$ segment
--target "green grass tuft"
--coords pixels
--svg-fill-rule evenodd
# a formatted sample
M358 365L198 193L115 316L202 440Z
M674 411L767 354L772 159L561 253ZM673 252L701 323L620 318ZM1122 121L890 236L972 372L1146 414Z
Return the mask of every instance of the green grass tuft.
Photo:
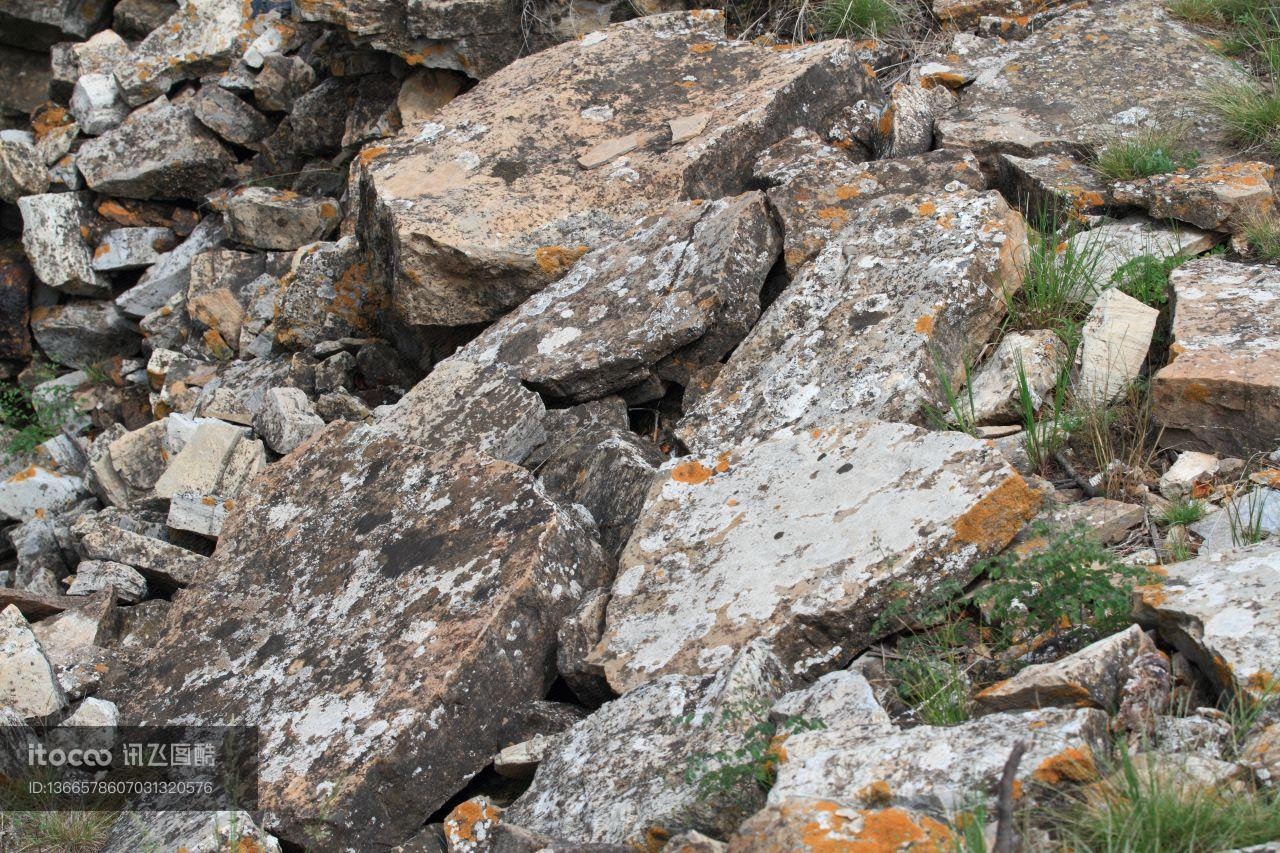
M1233 140L1243 145L1264 147L1280 154L1280 91L1258 84L1244 83L1240 84L1222 84L1213 88L1206 97L1208 105L1219 117Z
M1280 261L1280 218L1272 216L1256 216L1249 219L1244 225L1242 232L1248 242L1251 256L1265 262L1271 262Z
M816 15L816 26L824 34L833 38L871 38L879 36L899 25L904 19L903 10L892 0L824 0Z
M1191 258L1178 256L1161 258L1150 255L1143 255L1131 259L1120 267L1113 276L1113 281L1121 291L1151 307L1159 309L1169 301L1169 279L1171 271Z
M1202 519L1205 514L1204 504L1197 500L1183 497L1173 501L1161 512L1157 519L1162 524L1166 526L1181 525L1189 525Z
M1182 131L1164 130L1160 131L1147 131L1132 138L1119 140L1105 147L1095 158L1093 168L1101 177L1114 181L1135 179L1193 168L1198 162L1198 153L1184 148Z

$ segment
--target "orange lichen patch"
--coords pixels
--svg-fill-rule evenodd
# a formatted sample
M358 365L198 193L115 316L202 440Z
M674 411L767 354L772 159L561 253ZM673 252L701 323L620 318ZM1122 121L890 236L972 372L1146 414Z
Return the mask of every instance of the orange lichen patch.
M472 799L459 804L445 819L446 832L452 838L465 841L476 841L475 827L481 823L495 823L500 819L501 810L490 804Z
M895 114L894 108L890 105L881 114L878 125L878 131L881 137L886 139L890 137L893 129L893 122Z
M646 829L644 837L644 848L651 853L658 853L665 847L671 836L669 830L658 826L651 826Z
M1265 693L1269 694L1277 685L1277 680L1275 675L1269 671L1261 670L1252 674L1246 679L1245 686L1251 691Z
M853 841L842 849L862 853L897 853L904 850L913 853L938 853L950 849L952 834L944 824L922 815L917 816L899 808L887 808L875 811L860 812L863 823L862 828ZM813 848L835 851L841 847Z
M1273 488L1280 488L1280 469L1269 468L1255 473L1250 476L1250 480L1255 483Z
M935 327L935 316L927 314L919 317L915 322L914 329L918 334L931 335Z
M692 53L701 55L712 52L716 46L714 43L706 42L699 42L691 45L689 49Z
M208 506L216 506L217 501L214 497L206 496L200 500L202 504Z
M319 210L321 215L327 218L332 218L337 216L339 212L337 206L330 202L325 202L320 205Z
M922 216L930 216L937 212L937 206L931 202L922 202L917 208L917 213Z
M833 225L839 225L844 223L850 218L850 213L842 208L831 206L822 208L817 211L818 218Z
M1022 476L1014 474L985 496L956 521L954 527L959 542L976 545L983 550L997 550L1011 541L1023 524L1028 521L1038 512L1040 505L1040 494L1029 485Z
M110 246L104 242L96 248L93 253L93 258L99 258L110 252Z
M960 89L964 84L965 80L962 74L954 72L939 72L922 77L921 83L928 87L936 85L941 85L949 89Z
M38 473L39 469L35 466L29 466L29 467L16 473L9 478L9 482L21 482L35 477Z
M387 147L375 145L367 148L360 152L357 159L361 166L367 166L375 159L387 151Z
M30 120L33 131L37 139L52 131L70 124L75 120L66 109L53 103L49 103L37 109L32 115Z
M858 791L856 795L859 800L869 806L887 806L892 800L892 788L883 780L875 780Z
M1033 773L1033 777L1038 781L1050 785L1058 785L1068 782L1082 783L1096 781L1099 777L1095 760L1091 752L1087 748L1069 747L1043 760Z
M672 470L671 478L677 482L692 485L699 485L710 479L715 472L696 459L690 459L676 465Z
M835 194L836 198L843 201L858 198L861 194L861 190L857 186L851 185L842 185L835 188Z
M1203 383L1193 381L1185 384L1182 389L1182 395L1185 400L1196 403L1202 403L1208 401L1212 395L1209 387Z
M544 274L550 277L557 278L565 272L580 258L589 251L589 247L585 245L574 247L568 247L554 245L541 247L535 250L534 255L535 263Z
M730 463L731 455L729 451L725 451L718 455L714 471L717 473L726 473L730 468Z

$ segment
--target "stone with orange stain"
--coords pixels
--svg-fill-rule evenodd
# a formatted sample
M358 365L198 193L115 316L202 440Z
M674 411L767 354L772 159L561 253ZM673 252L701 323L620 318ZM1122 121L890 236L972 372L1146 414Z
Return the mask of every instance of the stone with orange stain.
M1015 19L1025 24L1031 15L1071 4L1072 0L933 0L932 6L935 16L944 23L963 28L970 27L986 16L993 16Z
M851 218L782 293L730 357L708 391L697 398L677 426L677 435L695 452L717 451L769 434L784 426L812 427L853 415L908 422L922 421L929 407L947 408L936 372L946 370L954 388L962 385L965 369L963 354L971 341L988 339L1004 315L1004 294L1020 287L1027 244L1023 219L996 193L981 194L954 184L951 189L910 196L891 194L848 202ZM920 209L935 210L934 215L920 216ZM782 210L790 234L787 208Z
M924 590L946 581L968 583L976 560L1003 547L1039 506L1039 497L987 444L956 434L926 433L908 425L835 420L816 438L805 431L782 430L758 444L734 448L728 470L715 472L722 451L668 462L661 471L624 553L607 614L604 636L589 660L602 667L614 690L624 691L668 673L711 673L722 664L729 650L757 638L769 639L784 662L800 675L814 675L840 665L877 638L875 616L899 582Z
M17 201L23 224L22 245L37 277L48 286L71 295L103 297L110 294L110 282L96 270L94 260L81 228L90 219L89 196L83 193L44 193L24 196Z
M893 807L918 809L942 819L974 806L975 797L992 809L1003 766L1014 743L1024 741L1028 748L1016 778L1025 784L1035 778L1035 768L1045 765L1066 771L1064 756L1106 755L1110 744L1107 713L1098 710L1048 708L1021 713L997 713L953 726L925 726L903 729L888 725L834 725L822 730L798 732L787 739L788 761L779 766L777 780L768 797L771 808L802 798L824 799L852 809Z
M122 63L117 70L117 80L128 104L136 107L163 94L179 81L226 70L243 51L252 36L247 24L253 16L252 4L241 0L189 0L169 18L165 25L152 31L134 48L132 62Z
M122 853L136 849L139 837L145 837L156 849L176 853L194 853L198 851L215 851L219 853L281 853L280 841L258 825L261 818L244 811L232 810L218 812L140 811L121 816L112 827L104 848L104 853Z
M930 816L903 808L863 809L853 808L834 801L797 797L770 805L745 822L729 841L728 853L893 853L941 853L953 849L955 838L947 824Z
M23 140L13 139L0 140L0 200L14 205L20 197L43 193L49 188L50 176L43 159L32 145Z
M1248 547L1202 555L1192 560L1172 564L1159 587L1141 591L1134 610L1141 624L1157 629L1162 638L1195 663L1216 688L1231 695L1242 694L1256 698L1264 695L1277 677L1280 650L1280 544L1266 542Z
M933 152L919 156L859 163L838 147L826 144L815 133L803 129L771 147L757 161L754 169L756 180L768 187L767 195L783 221L785 261L793 276L820 251L867 201L892 193L911 192L930 186L940 188L954 181L974 189L985 189L986 183L973 157L957 152Z
M108 231L94 252L92 267L98 271L114 271L139 269L151 266L164 254L175 247L176 239L172 231L165 227L124 227Z
M345 337L373 337L379 334L391 298L378 274L353 237L345 237L335 243L316 243L295 255L290 273L284 278L281 290L275 300L274 330L277 342L288 349L303 349L325 340L335 340Z
M228 236L235 241L262 249L291 250L323 239L335 230L341 218L341 210L334 200L322 197L304 197L292 192L265 187L248 187L233 193L220 194L212 199L214 206L223 212Z
M8 479L0 483L0 517L22 522L30 521L39 513L53 514L63 511L89 494L81 478L47 469L36 465L31 465L10 475Z
M705 203L680 202L641 220L622 239L579 258L568 273L500 320L460 351L460 357L476 362L508 364L530 386L553 397L577 401L596 399L657 378L687 386L692 376L717 363L741 340L759 315L761 290L780 249L780 238L762 193L753 192ZM548 265L571 262L578 252L566 257L547 255Z
M717 199L742 191L742 165L799 125L821 125L851 99L879 91L847 43L815 43L780 52L725 37L723 16L683 12L645 16L531 56L481 82L464 97L446 104L425 123L405 130L374 161L357 164L356 176L368 201L360 225L361 237L393 275L394 310L411 325L458 325L493 320L565 273L565 265L539 263L538 250L547 247L601 247L621 236L639 220L681 199ZM704 131L679 145L669 146L667 124L674 116L706 115ZM695 53L695 45L713 45L715 49ZM622 97L628 109L615 109Z
M1168 445L1241 457L1276 448L1280 415L1280 275L1274 267L1245 265L1209 257L1184 264L1170 274L1174 308L1172 331L1171 362L1157 373L1153 383L1155 419L1163 426L1163 442Z
M450 850L460 853L481 853L487 849L495 828L502 819L502 810L485 797L475 797L458 804L444 819L443 828Z
M1087 217L1101 214L1115 204L1108 186L1088 165L1066 154L1047 154L1028 158L1005 153L997 157L998 180L1001 190L1011 197L1021 199L1027 210L1042 211L1044 215L1054 217L1057 222L1086 221Z
M1268 217L1275 208L1275 197L1271 182L1275 175L1275 167L1265 162L1233 162L1229 163L1210 163L1190 170L1158 175L1115 184L1112 191L1119 203L1142 206L1156 219L1175 219L1209 230L1238 231L1255 219Z

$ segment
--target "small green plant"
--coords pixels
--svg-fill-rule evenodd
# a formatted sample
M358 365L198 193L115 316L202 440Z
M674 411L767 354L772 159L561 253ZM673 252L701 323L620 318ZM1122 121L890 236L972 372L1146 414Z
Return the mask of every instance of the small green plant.
M934 369L946 406L945 410L937 409L931 405L926 408L926 414L932 426L936 429L944 431L955 430L971 435L977 434L972 386L971 365L967 357L963 364L963 392L956 388L940 353L936 349L933 353Z
M1015 366L1015 377L1018 394L1020 416L1023 428L1023 447L1033 468L1043 475L1050 469L1054 455L1063 445L1077 424L1068 411L1067 392L1069 381L1069 369L1064 367L1055 383L1054 396L1048 407L1048 417L1044 420L1037 420L1039 413L1034 395L1031 389L1020 355Z
M823 0L816 16L816 26L823 34L833 38L874 38L897 26L903 19L902 9L892 0Z
M1276 792L1264 792L1242 786L1215 788L1198 785L1187 775L1159 771L1155 765L1139 771L1122 744L1118 770L1104 783L1079 795L1065 807L1044 810L1043 818L1053 834L1070 849L1116 853L1161 853L1165 851L1185 851L1189 853L1208 853L1251 846L1280 838L1280 800Z
M1038 634L1068 625L1091 625L1103 636L1128 625L1132 587L1152 582L1153 577L1146 569L1122 564L1102 546L1088 528L1079 526L1063 530L1039 524L1033 527L1033 535L1046 539L1046 547L1021 557L1007 553L985 560L979 567L991 581L973 592L973 600L984 605L992 620L1006 628Z
M1177 256L1161 258L1150 255L1141 255L1128 261L1117 269L1113 276L1112 280L1121 291L1151 307L1159 309L1169 301L1169 273L1190 258Z
M1091 299L1098 289L1097 272L1103 249L1101 239L1085 231L1074 240L1068 229L1061 228L1054 215L1050 213L1039 215L1040 225L1029 232L1029 253L1021 289L1006 298L1010 312L1010 321L1014 330L1052 329L1074 350L1080 339L1080 327L1089 310Z
M754 788L766 792L772 787L776 778L777 753L776 746L778 739L797 732L817 730L825 727L821 720L790 716L779 723L769 719L767 703L759 701L745 701L726 705L712 720L720 731L742 731L737 746L709 753L698 753L691 757L684 775L685 782L696 787L700 798L704 801L723 796L733 799ZM685 719L686 724L692 724L692 719Z
M1180 527L1175 527L1170 530L1170 535L1165 544L1168 561L1173 563L1182 562L1191 558L1193 553L1184 528Z
M1280 683L1272 683L1257 696L1243 690L1224 692L1219 701L1219 707L1224 713L1231 730L1229 749L1232 757L1238 756L1242 752L1245 741L1249 737L1256 725L1280 699Z
M1251 256L1265 262L1280 261L1280 219L1273 215L1251 216L1244 224L1243 233L1248 243Z
M38 445L57 435L75 410L75 403L71 389L55 385L37 398L21 386L14 385L0 389L0 425L14 430L3 453L8 458L32 452Z
M1154 417L1153 401L1149 383L1143 380L1134 380L1114 403L1109 404L1083 396L1075 398L1074 412L1079 420L1078 433L1086 444L1094 466L1100 477L1099 492L1105 497L1121 500L1139 500L1147 474L1151 471L1162 432Z
M1268 148L1273 152L1280 153L1280 92L1269 86L1252 82L1237 83L1223 83L1210 90L1206 97L1207 104L1218 116L1233 140L1242 145Z
M1164 526L1187 525L1200 521L1205 516L1205 507L1200 501L1184 496L1171 501L1156 518Z
M55 781L57 776L43 777L4 780L0 785L0 849L9 853L91 853L102 848L118 816L117 812L102 807L103 803L90 800L81 801L85 809L42 810L38 795L30 793L29 781Z
M1236 492L1226 502L1224 506L1234 546L1244 546L1260 542L1268 536L1268 531L1265 526L1267 503L1267 490L1260 488L1251 488L1246 491L1238 486Z
M914 635L900 641L892 656L885 659L885 668L900 699L912 709L917 720L928 725L945 726L956 725L971 718L970 684L963 656L963 645L954 634L954 625L948 625L939 633L932 632Z
M1183 141L1184 133L1177 129L1145 131L1131 138L1118 140L1106 146L1096 155L1093 165L1094 170L1105 179L1115 181L1130 180L1192 168L1198 163L1198 153L1186 149Z

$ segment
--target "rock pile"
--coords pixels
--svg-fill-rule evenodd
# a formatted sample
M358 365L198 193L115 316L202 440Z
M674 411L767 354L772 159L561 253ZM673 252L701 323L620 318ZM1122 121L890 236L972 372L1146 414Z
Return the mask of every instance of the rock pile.
M1086 800L1107 789L1124 739L1137 767L1192 769L1237 795L1274 784L1280 763L1274 694L1280 628L1280 273L1250 256L1243 233L1275 214L1274 163L1243 157L1197 93L1245 74L1154 0L1100 0L1073 4L935 0L935 16L954 27L893 74L885 45L839 38L800 44L734 38L722 12L695 4L406 0L0 0L0 715L10 745L84 725L242 723L260 729L259 812L125 814L102 840L105 849L498 851L947 849L963 825L1011 806L1000 780L1011 751L1018 808ZM1104 175L1100 154L1175 129L1195 134L1198 161L1151 175ZM1217 705L1257 709L1232 733ZM19 825L0 815L0 848ZM1047 827L1025 849L1059 843Z

